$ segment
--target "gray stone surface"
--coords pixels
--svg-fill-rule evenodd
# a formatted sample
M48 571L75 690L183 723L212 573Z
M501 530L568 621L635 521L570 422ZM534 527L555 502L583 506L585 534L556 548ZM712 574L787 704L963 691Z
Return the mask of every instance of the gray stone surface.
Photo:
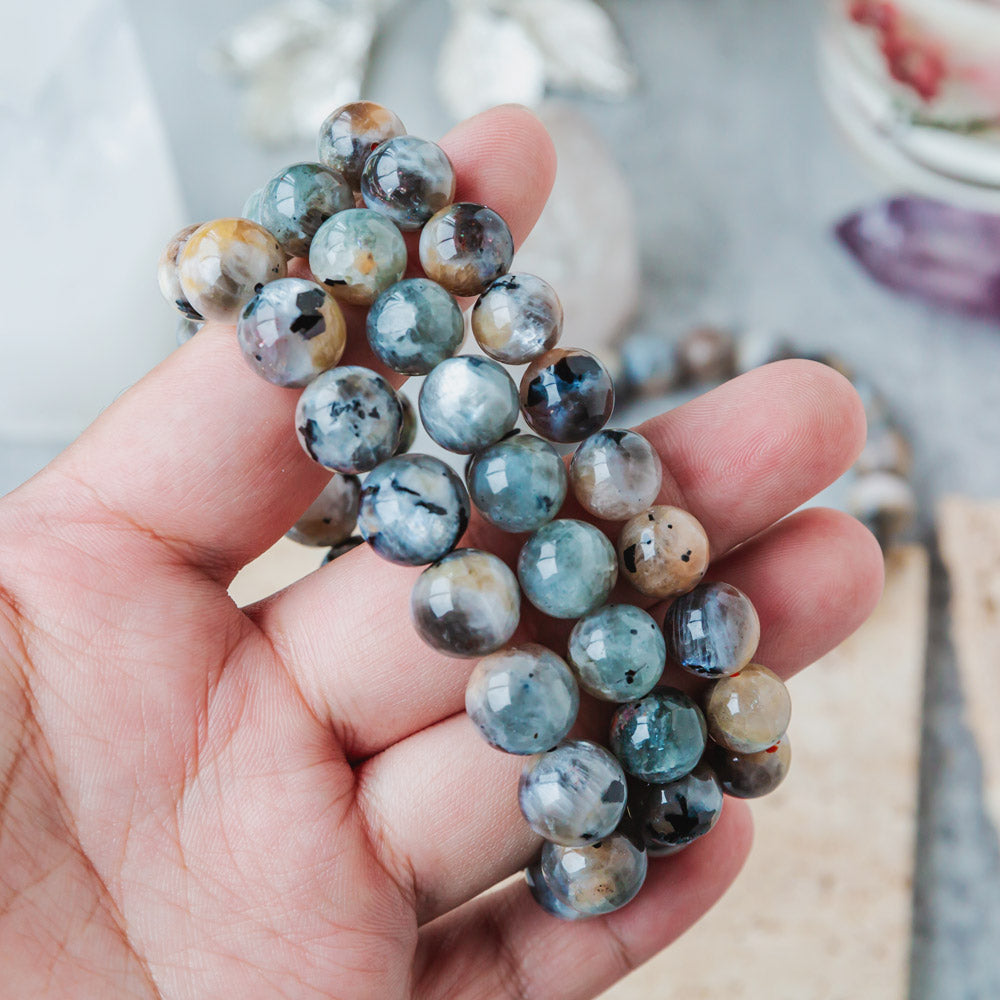
M820 99L814 64L817 5L785 0L606 0L638 63L643 83L636 97L616 106L582 101L580 106L624 157L637 199L644 284L640 327L678 334L694 320L780 328L805 350L835 349L882 388L913 439L922 533L929 536L935 499L948 492L1000 497L1000 331L899 299L870 282L833 240L830 227L845 213L892 189L858 162L830 124ZM928 671L912 993L915 1000L994 1000L1000 993L1000 864L995 837L984 819L975 752L960 719L961 699L947 641L944 596L937 587ZM231 0L153 4L130 1L163 108L192 219L238 211L246 195L284 163L314 155L310 145L268 152L251 148L239 133L239 92L205 68L204 50L230 26L262 3ZM398 110L412 133L433 137L450 123L429 82L448 13L444 0L411 0L380 41L366 93ZM0 453L0 493L22 481L55 451L53 447L4 447Z

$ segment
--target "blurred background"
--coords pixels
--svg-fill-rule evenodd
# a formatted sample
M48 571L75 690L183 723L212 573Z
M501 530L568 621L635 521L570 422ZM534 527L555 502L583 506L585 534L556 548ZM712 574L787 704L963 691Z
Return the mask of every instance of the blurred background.
M156 288L156 257L173 232L188 222L239 214L247 196L287 162L315 158L315 128L334 106L362 95L395 109L413 134L435 138L461 117L506 100L533 105L550 127L561 159L554 198L514 267L549 279L565 301L568 342L597 352L613 367L622 403L616 422L634 422L749 367L779 356L818 356L853 378L867 405L873 441L859 466L821 498L865 518L885 543L887 596L872 622L819 670L794 681L797 766L783 791L760 806L756 857L730 900L679 946L611 993L613 997L964 998L1000 998L1000 733L990 715L1000 696L1000 6L995 0L392 0L173 0L52 0L41 8L0 0L0 175L9 194L0 282L5 298L0 376L0 493L14 488L69 442L113 398L175 347L177 321ZM247 593L315 567L317 554L266 560L247 577ZM723 931L729 962L716 963Z

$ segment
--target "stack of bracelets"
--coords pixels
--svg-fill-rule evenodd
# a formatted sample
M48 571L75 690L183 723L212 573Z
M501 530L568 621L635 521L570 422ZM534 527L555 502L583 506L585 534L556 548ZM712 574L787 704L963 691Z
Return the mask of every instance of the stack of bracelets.
M466 712L483 737L498 750L529 757L518 787L521 812L546 843L526 875L534 897L548 912L568 920L614 911L633 899L646 877L647 859L680 851L714 827L725 794L751 799L775 789L789 768L789 694L779 677L753 660L761 632L756 611L744 593L722 582L702 583L710 558L707 534L691 513L655 502L661 488L661 462L653 446L635 431L603 429L615 405L611 376L599 360L583 350L558 347L563 309L550 285L533 275L509 273L515 246L505 221L487 206L454 202L454 167L438 145L407 135L397 115L368 101L335 110L320 127L319 162L290 165L249 198L243 216L187 227L170 242L159 263L163 294L191 320L233 323L248 364L269 383L302 389L294 418L300 444L333 477L289 534L297 540L346 552L355 523L374 552L395 564L426 567L412 588L413 627L424 642L448 656L477 659L466 692ZM367 336L375 356L395 373L424 376L418 414L429 436L447 451L470 456L464 479L438 458L409 453L417 417L384 377L362 366L337 366L345 348L346 326L339 303L367 306ZM574 622L565 658L539 644L508 645L520 622L521 591L542 614ZM491 552L458 547L473 505L487 523L504 532L530 533L517 558L516 574ZM608 749L588 740L566 739L577 718L581 690L614 706ZM620 574L648 605L672 599L662 627L640 606L607 603ZM604 530L581 520L558 517L570 485L581 507L601 522L623 522L616 551ZM487 357L460 355L465 323L456 296L478 296L471 313L472 332ZM695 696L660 684L667 660L703 680L689 685ZM423 278L403 279L408 254L402 233L418 230ZM288 257L307 257L315 281L286 276ZM568 468L552 443L579 443ZM519 390L503 365L526 365ZM535 435L513 430L520 413Z

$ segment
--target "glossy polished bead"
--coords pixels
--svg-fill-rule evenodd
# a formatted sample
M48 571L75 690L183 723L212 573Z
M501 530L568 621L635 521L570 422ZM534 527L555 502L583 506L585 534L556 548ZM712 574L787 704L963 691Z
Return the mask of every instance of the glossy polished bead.
M255 372L273 384L286 387L303 387L323 372L335 366L342 356L346 342L346 325L339 305L320 285L302 278L287 277L267 284L246 305L237 323L237 338L244 357Z
M442 447L461 454L476 452L498 441L513 428L518 416L517 391L510 377L502 367L491 360L475 356L460 356L444 360L432 370L421 387L418 404L422 422L429 435Z
M418 428L418 418L415 407L405 392L397 392L397 396L402 412L402 427L399 442L395 451L395 455L401 455L407 453L414 444Z
M318 157L321 162L342 175L354 191L360 191L362 173L365 163L372 152L383 142L406 132L404 125L397 115L383 106L371 101L359 101L346 104L334 110L320 126L318 141Z
M567 847L547 842L543 847L540 864L543 877L555 896L575 910L586 915L606 914L621 908L634 898L645 881L648 862L645 850L624 833L617 831L596 844L580 847Z
M721 679L710 688L705 701L705 713L710 735L716 742L730 750L740 753L756 753L774 745L785 735L791 716L791 700L785 684L774 672L759 664L751 663L734 675Z
M745 594L729 584L715 582L701 584L687 594L678 597L667 611L663 626L669 656L675 663L692 673L703 677L716 678L735 673L748 664L756 651L760 637L760 624L756 610Z
M264 188L258 188L249 195L243 205L241 216L259 225L263 224L261 218L261 201Z
M662 852L667 849L677 849L687 845L710 831L718 820L723 807L723 791L718 778L707 764L700 762L689 774L673 782L649 785L633 809L648 851Z
M406 267L407 253L402 234L392 222L380 214L367 209L348 209L330 217L317 230L309 250L309 266L315 277L339 300L355 305L371 305L380 293L401 279Z
M271 179L262 190L259 211L262 226L273 234L289 256L306 256L318 227L335 213L354 208L353 193L343 177L322 164L305 162L291 165Z
M427 275L456 296L479 295L490 284L509 270L514 252L513 240L507 224L496 212L484 206L471 203L456 203L443 208L429 219L421 233L419 244L420 261Z
M418 634L428 645L450 656L469 658L490 653L505 645L517 628L520 615L520 594L515 576L501 559L489 553L473 549L458 549L424 570L414 586L411 596L411 612Z
M518 577L526 597L537 609L553 617L568 619L577 618L597 608L606 601L617 579L617 566L613 547L604 534L593 525L573 519L559 519L546 524L535 532L522 547L517 564Z
M601 429L610 417L614 407L614 388L608 371L596 357L583 350L555 348L537 359L524 372L520 385L521 406L527 423L542 437L562 443L578 442Z
M566 846L580 846L600 840L615 831L624 812L626 801L626 777L617 759L603 747L586 740L577 740L564 743L527 764L520 778L518 799L522 814L530 827L544 839Z
M642 594L653 597L667 598L688 592L699 583L708 567L710 558L708 538L701 524L690 514L676 507L660 505L651 508L626 522L619 538L618 550L626 580Z
M425 455L415 454L391 458L376 467L365 480L361 496L359 527L364 538L378 554L389 561L404 565L425 565L440 559L454 548L465 531L470 516L470 504L465 486L453 470L438 459Z
M566 496L567 480L565 466L560 456L549 443L531 435L515 434L480 451L473 456L466 477L473 502L486 520L503 531L518 532L534 532L558 514Z
M784 779L790 766L791 756L790 744L787 735L776 745L758 753L742 754L732 751L713 743L709 744L706 760L718 777L725 794L739 798L756 798L771 793Z
M546 912L564 921L573 921L585 919L585 915L575 910L556 896L548 885L541 870L540 862L536 861L525 870L525 880L532 895L537 904Z
M647 439L632 430L604 429L590 436L579 445L570 463L569 475L576 498L589 513L606 520L625 520L649 508L659 495L662 479L662 467L659 455Z
M178 271L181 290L195 311L206 318L226 323L235 323L245 305L264 284L286 275L286 257L274 237L262 227L246 219L218 219L202 225L190 235L178 259Z
M454 297L435 282L422 278L399 281L380 294L369 311L366 324L368 340L375 354L392 370L407 374L426 374L442 361L453 356L461 347L464 336L464 326L462 314Z
M296 410L295 422L300 443L313 460L332 470L350 474L368 471L392 456L398 444L402 425L402 408L392 387L378 374L360 366L344 366L323 373L307 386L300 398Z
M361 482L356 476L334 473L328 484L287 533L286 537L301 544L316 546L337 546L349 537L356 526L358 514L361 489Z
M611 747L627 772L644 781L662 783L673 781L689 773L698 762L705 748L707 728L703 715L691 698L676 689L663 688L655 690L640 700L621 705L614 713L611 728Z
M364 544L364 539L360 536L355 535L346 539L338 545L331 547L324 557L321 565L325 565L346 554L359 546Z
M555 346L561 334L563 322L563 309L556 293L548 283L531 274L507 274L493 282L476 301L471 313L471 326L474 337L485 353L496 360L506 364L519 365L534 360Z
M595 697L606 701L624 702L644 697L659 681L665 667L665 645L661 631L652 617L644 611L634 606L617 604L603 607L582 618L573 628L568 642L568 656L582 688Z
M157 276L159 287L164 298L179 310L184 317L200 322L204 317L191 305L181 287L178 266L178 260L191 235L200 228L201 223L195 223L184 228L173 236L161 254L158 264Z
M491 746L509 753L521 755L535 754L553 747L564 738L575 721L579 705L579 692L573 675L564 661L549 649L532 642L492 653L477 664L468 681L465 699L467 713L484 738Z
M377 147L368 158L362 173L361 192L366 206L387 215L402 231L418 230L431 216L451 203L455 190L455 174L453 166L444 151L435 143L412 136L406 135L389 139Z

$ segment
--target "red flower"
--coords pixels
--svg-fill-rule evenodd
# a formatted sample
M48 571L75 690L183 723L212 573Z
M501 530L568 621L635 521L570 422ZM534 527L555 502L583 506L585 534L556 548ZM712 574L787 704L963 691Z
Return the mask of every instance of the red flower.
M896 28L898 21L898 13L894 4L885 0L852 0L849 7L849 17L856 23L872 27L882 33L892 33Z
M903 38L895 34L882 36L881 47L890 73L893 78L912 89L926 102L936 97L946 72L945 59L940 49L931 42Z

